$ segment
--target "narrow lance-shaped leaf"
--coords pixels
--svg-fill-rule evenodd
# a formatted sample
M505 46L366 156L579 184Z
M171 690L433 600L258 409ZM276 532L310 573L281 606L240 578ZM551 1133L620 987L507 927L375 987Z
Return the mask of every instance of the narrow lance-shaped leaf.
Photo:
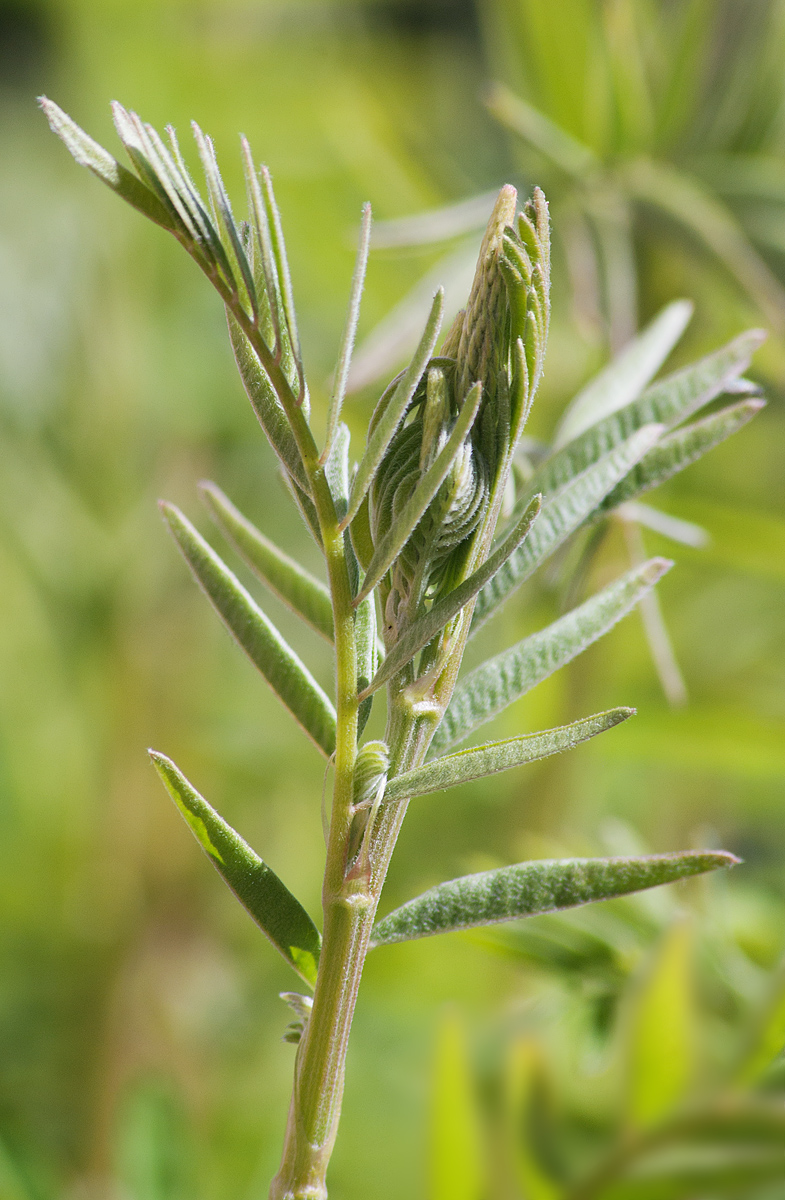
M422 476L388 532L377 545L372 559L366 572L358 599L358 603L367 596L390 568L426 511L449 472L457 454L470 431L482 400L482 384L476 383L468 392L449 437L431 465Z
M749 365L752 355L765 339L764 331L752 329L746 332L715 352L652 385L636 400L600 421L553 454L538 466L527 486L529 495L538 491L547 496L570 481L646 424L659 423L670 429L684 421L724 392L733 389ZM526 504L525 494L518 504Z
M662 432L661 425L648 425L640 429L624 442L606 454L584 472L546 499L531 535L483 588L479 593L474 613L472 632L476 631L498 608L559 546L589 518L607 494L654 445Z
M558 449L598 422L635 400L663 363L681 336L693 312L693 304L680 299L665 307L643 331L629 343L613 361L583 388L569 405L557 428L553 446Z
M431 754L439 754L461 741L543 680L577 656L624 617L673 564L667 559L655 558L630 571L584 603L556 621L482 664L459 682L431 744Z
M348 526L358 511L372 482L381 461L394 435L410 406L412 398L434 349L441 325L444 307L444 291L440 288L436 293L422 337L411 363L390 395L371 432L354 480L348 511L342 525Z
M369 696L396 674L422 649L431 641L433 637L467 605L477 593L494 575L527 537L540 511L540 497L535 497L519 520L507 534L499 546L479 568L461 584L435 603L430 610L415 621L391 649L367 690Z
M751 1026L750 1035L734 1074L737 1081L743 1088L756 1084L785 1048L785 968L781 965L774 978L773 983L764 1005Z
M371 940L372 947L562 910L635 892L738 863L738 858L726 852L687 851L679 853L633 857L551 860L536 860L451 880L435 887L395 910L375 925Z
M158 752L150 750L149 754L167 790L208 857L257 924L298 974L311 986L315 984L321 944L320 935L309 915L274 872L223 819L193 787L172 761Z
M393 802L445 789L522 765L571 749L634 715L635 709L620 707L554 729L513 738L457 752L395 776L388 782L384 797L385 802Z
M265 205L269 224L272 250L276 266L287 333L295 363L299 382L299 390L298 401L307 409L308 400L305 382L291 279L281 220L274 194L270 172L264 165L261 169L261 180Z
M153 191L90 137L58 106L46 97L41 97L39 101L53 132L59 136L77 163L87 168L134 208L162 227L170 231L175 230L175 224L167 208Z
M600 507L603 511L612 509L646 491L658 486L691 464L742 428L766 405L764 400L755 398L742 401L680 429L661 439L605 498Z
M347 385L358 324L361 298L367 267L371 228L371 206L368 202L363 208L361 228L356 263L352 281L346 325L344 330L333 387L328 407L327 428L324 449L320 459L323 463L328 456L338 425Z
M212 140L206 137L196 122L192 122L192 128L196 142L215 216L223 232L223 243L231 262L237 267L237 272L232 271L235 279L241 278L247 294L247 300L255 320L258 315L258 308L254 278L232 214L231 205L219 169Z
M329 641L333 641L333 624L332 607L329 592L325 585L281 550L246 518L214 483L204 480L199 486L211 514L221 530L261 581L289 607Z
M277 695L325 755L329 757L335 749L336 715L332 703L305 666L225 564L175 506L161 503L162 512L191 570L227 627Z

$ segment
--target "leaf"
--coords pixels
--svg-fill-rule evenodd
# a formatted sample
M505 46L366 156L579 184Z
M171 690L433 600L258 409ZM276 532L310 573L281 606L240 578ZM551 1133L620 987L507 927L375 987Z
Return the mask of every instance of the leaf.
M497 189L436 209L431 209L406 217L377 222L371 238L372 249L408 248L424 245L430 246L486 228L498 194Z
M247 301L252 311L254 319L258 318L259 311L253 274L232 213L231 206L219 169L212 140L204 134L196 122L192 122L192 128L216 220L223 233L222 243L232 266L236 266L239 272L231 270L236 289L240 277L243 281L247 295Z
M204 481L198 486L212 516L221 530L261 581L289 607L329 641L333 641L333 625L332 606L328 588L280 549L239 512L217 485L208 481Z
M275 263L282 307L285 321L289 344L293 355L299 382L298 403L307 404L307 397L291 279L280 214L274 194L270 172L266 166L262 166L260 171L263 196L267 214L273 255Z
M752 355L765 339L765 332L750 329L717 351L652 385L635 401L602 420L546 459L535 471L527 486L529 495L540 492L546 497L570 481L646 424L659 423L670 429L681 423L734 385L749 365ZM525 496L519 503L525 503Z
M161 502L161 510L192 572L229 630L282 702L327 757L335 751L336 715L333 705L311 674L232 573L175 506Z
M352 522L369 489L381 461L395 433L408 410L417 387L434 349L439 332L444 308L444 291L440 288L435 294L428 319L419 345L409 366L394 389L390 388L377 407L371 426L366 447L354 479L348 511L342 525L347 526Z
M569 405L556 430L553 443L556 450L578 436L600 420L606 418L635 400L666 359L681 336L693 312L691 301L679 300L667 305L641 334L633 339L612 362L583 388Z
M429 1151L430 1183L428 1194L429 1200L479 1200L482 1192L479 1121L469 1068L464 1029L456 1014L448 1013L443 1018L438 1029L432 1101Z
M668 930L637 996L629 1026L628 1062L629 1066L628 1093L626 1110L635 1126L647 1127L655 1124L672 1111L687 1091L692 1075L695 1017L691 975L692 931L686 921L679 921Z
M458 683L446 712L431 743L431 753L441 753L462 740L554 672L581 653L626 615L673 564L667 559L656 558L630 571L584 603L542 630L523 639L514 646L482 664Z
M527 578L574 532L588 519L608 493L653 446L661 435L662 425L645 425L626 440L611 450L545 500L539 517L529 537L480 591L474 611L472 630L473 634ZM521 506L517 504L511 519L515 519Z
M375 673L377 661L377 626L375 596L371 595L356 608L355 615L355 634L357 661L357 684L358 694L364 693ZM358 739L361 735L367 722L373 702L372 696L368 695L360 703L358 717Z
M682 428L661 439L605 498L600 506L600 511L608 511L648 490L658 486L694 462L747 424L766 405L762 399L747 399Z
M599 165L594 152L539 110L515 94L503 84L493 83L487 92L485 101L487 106L500 123L532 145L567 175L580 179Z
M468 436L480 406L482 398L482 383L476 383L467 393L450 434L434 461L417 482L410 497L398 514L387 532L376 545L373 557L368 567L356 603L360 602L370 594L392 565L422 518L448 474L462 445Z
M356 263L352 281L346 324L341 344L334 383L328 407L327 428L324 449L319 461L324 462L327 458L339 423L342 406L345 397L358 323L361 298L367 267L371 228L371 206L367 203L363 209L361 228Z
M781 966L776 974L765 1004L752 1024L750 1031L751 1035L735 1072L735 1080L742 1087L754 1086L785 1048L785 969Z
M395 802L414 796L441 790L506 770L568 750L627 719L635 713L635 709L619 707L551 730L521 736L457 752L395 776L388 783L384 797L385 801Z
M234 317L227 311L229 333L236 364L248 397L267 438L285 470L304 492L309 493L310 488L297 444L288 419L274 388L256 353Z
M167 790L208 857L257 924L298 974L311 986L315 984L321 944L319 932L305 910L273 871L223 819L193 787L172 761L159 752L150 749L149 754Z
M53 132L59 136L77 163L87 168L134 208L165 229L172 231L177 227L168 210L155 193L90 137L62 110L52 101L43 96L38 99Z
M518 521L510 530L497 548L480 568L454 589L435 603L429 611L415 621L391 649L367 690L369 695L396 674L451 620L466 606L476 594L494 575L527 536L540 510L540 497L535 497Z
M508 1047L505 1087L505 1115L508 1128L506 1140L513 1158L512 1164L521 1193L529 1200L562 1200L564 1189L554 1178L550 1170L557 1134L549 1103L549 1092L542 1049L534 1038L518 1038Z
M390 913L375 925L371 939L372 947L567 909L628 894L720 868L735 865L739 860L727 852L686 851L672 854L588 859L536 860L467 876L438 885Z

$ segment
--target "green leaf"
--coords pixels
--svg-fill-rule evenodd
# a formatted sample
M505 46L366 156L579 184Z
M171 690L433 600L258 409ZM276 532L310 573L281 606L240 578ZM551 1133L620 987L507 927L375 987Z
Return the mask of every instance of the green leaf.
M535 148L566 174L579 179L599 165L594 152L539 110L515 94L502 84L494 82L486 96L486 104L498 121Z
M676 426L735 385L749 365L752 355L766 337L762 330L749 330L717 351L652 385L635 401L600 421L545 460L536 470L527 485L529 495L540 492L546 497L569 482L647 423L659 423L670 429Z
M90 137L64 112L53 102L46 97L40 97L39 102L53 132L59 136L77 163L87 168L134 208L165 229L172 231L177 227L167 208L155 193Z
M358 694L364 693L375 673L378 655L376 608L375 597L372 595L356 607L355 616L355 634L357 661L357 684ZM358 718L358 738L360 737L368 720L373 702L373 697L367 694L360 704Z
M691 975L692 931L687 922L681 920L668 930L638 994L629 1024L629 1073L626 1111L634 1125L647 1127L655 1124L672 1111L687 1091L692 1076L695 1017Z
M527 536L540 510L540 497L535 497L518 521L510 530L486 562L461 584L435 603L429 611L415 621L391 649L367 690L369 695L395 675L451 620L466 606L477 593L496 573Z
M635 709L620 707L550 730L521 736L457 752L395 776L387 785L384 799L391 802L444 789L544 758L570 749L625 720L634 714Z
M605 454L583 472L572 479L544 501L540 515L529 536L479 593L474 612L472 631L476 631L525 580L574 532L589 518L608 493L653 446L661 435L662 425L649 424L639 429L626 440ZM519 503L512 514L513 521L522 507Z
M428 319L421 340L409 366L396 384L390 386L380 400L371 422L367 444L354 479L349 506L343 525L347 526L352 522L368 491L381 461L395 433L408 410L417 387L434 349L441 325L444 307L444 291L440 288L435 294Z
M221 490L212 482L204 481L198 486L212 516L221 530L261 581L289 607L329 641L333 640L333 626L332 605L328 589L297 562L288 556L241 514Z
M452 880L433 888L389 914L375 925L370 945L377 946L557 911L620 896L735 864L740 860L725 852L686 851L679 853L643 856L588 859L536 860Z
M320 461L324 462L327 458L339 423L342 406L345 397L358 323L361 298L367 267L371 229L371 207L368 202L363 208L362 219L356 264L352 280L347 318L340 349L333 387L328 407L327 428L324 448Z
M232 573L176 507L163 502L160 506L167 523L194 575L229 630L282 702L327 757L335 751L336 715L332 703L298 657Z
M149 754L167 790L208 857L237 897L272 943L301 977L311 986L315 984L321 944L320 935L308 914L275 873L222 818L193 787L171 760L151 749Z
M215 216L223 234L222 243L233 268L232 275L235 281L235 286L239 293L238 280L242 279L247 295L246 299L255 320L259 314L254 277L233 216L229 199L219 169L212 140L204 134L196 122L192 122L192 128Z
M456 1015L448 1012L443 1018L438 1029L431 1114L429 1154L429 1200L481 1200L483 1175L481 1164L479 1118L469 1067L464 1027Z
M549 1090L542 1046L532 1037L519 1037L508 1046L505 1076L505 1112L507 1131L506 1140L513 1152L515 1172L521 1194L528 1200L562 1200L565 1188L553 1178L552 1169L558 1134L549 1098Z
M648 490L658 486L694 462L747 424L766 405L762 399L747 399L673 432L659 441L605 498L600 507L600 511L608 511Z
M388 531L376 546L373 557L366 572L361 590L356 602L360 602L371 593L396 559L425 513L448 474L461 447L468 436L482 401L482 385L478 381L467 393L449 437L431 465L424 473Z
M510 704L582 652L626 615L673 564L667 559L655 558L630 571L584 603L542 630L523 639L512 647L484 663L459 682L431 744L431 753L442 753L501 712Z
M288 419L274 388L256 353L234 317L227 311L230 340L236 364L248 397L259 421L272 447L285 470L307 495L310 489L298 447Z
M680 300L667 305L641 334L633 339L614 360L581 390L568 407L557 428L554 438L554 448L559 448L584 432L593 425L634 401L656 373L680 338L693 312L692 302Z
M785 969L781 966L774 979L764 1006L752 1024L749 1039L735 1073L736 1082L743 1087L754 1086L785 1048Z
M291 278L281 219L274 193L270 173L266 166L262 166L260 172L263 196L267 214L271 241L271 246L276 268L279 289L288 340L293 355L299 382L298 402L307 407L307 396Z

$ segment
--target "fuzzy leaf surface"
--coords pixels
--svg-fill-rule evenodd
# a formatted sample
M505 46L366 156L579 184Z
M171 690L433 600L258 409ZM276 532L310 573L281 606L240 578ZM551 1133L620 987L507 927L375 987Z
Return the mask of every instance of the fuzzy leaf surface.
M537 860L467 876L438 885L384 917L374 927L371 944L376 946L566 909L639 891L737 863L735 856L724 852L687 851L680 853L633 857L551 860Z
M192 572L229 630L279 698L324 754L329 757L335 748L336 716L332 703L308 670L229 569L177 508L168 504L161 504L162 512Z
M577 656L624 617L673 564L667 559L655 558L632 570L546 628L523 639L515 645L483 663L458 683L446 712L431 743L431 753L442 753L465 738L543 680Z
M441 790L506 770L568 750L627 719L634 714L635 709L620 707L554 729L513 738L457 752L398 775L389 781L384 796L385 801L396 801Z
M332 606L328 589L297 562L288 556L249 521L243 515L213 482L200 483L200 490L214 519L221 530L261 581L289 607L329 641L333 640L333 625Z
M654 319L649 326L630 342L613 361L583 388L573 400L559 423L554 439L554 448L559 448L584 432L593 425L634 401L656 373L680 338L693 312L693 305L690 301L678 300L667 306Z
M629 471L656 443L662 431L662 425L648 424L637 430L628 439L612 449L582 473L572 479L544 501L540 515L529 537L479 592L474 612L473 631L480 627L519 586L574 532L590 517L605 497ZM512 519L516 518L520 506L516 505Z
M151 750L149 754L168 792L210 860L257 924L298 974L312 987L315 983L321 944L320 935L309 915L276 874L194 788L173 762L162 754Z

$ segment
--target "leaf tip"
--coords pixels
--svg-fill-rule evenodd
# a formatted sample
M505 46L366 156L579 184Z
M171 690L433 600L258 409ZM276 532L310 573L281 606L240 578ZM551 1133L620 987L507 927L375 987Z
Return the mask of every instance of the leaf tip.
M653 585L674 566L674 560L659 556L653 558L646 563L642 571L642 580L647 584Z

